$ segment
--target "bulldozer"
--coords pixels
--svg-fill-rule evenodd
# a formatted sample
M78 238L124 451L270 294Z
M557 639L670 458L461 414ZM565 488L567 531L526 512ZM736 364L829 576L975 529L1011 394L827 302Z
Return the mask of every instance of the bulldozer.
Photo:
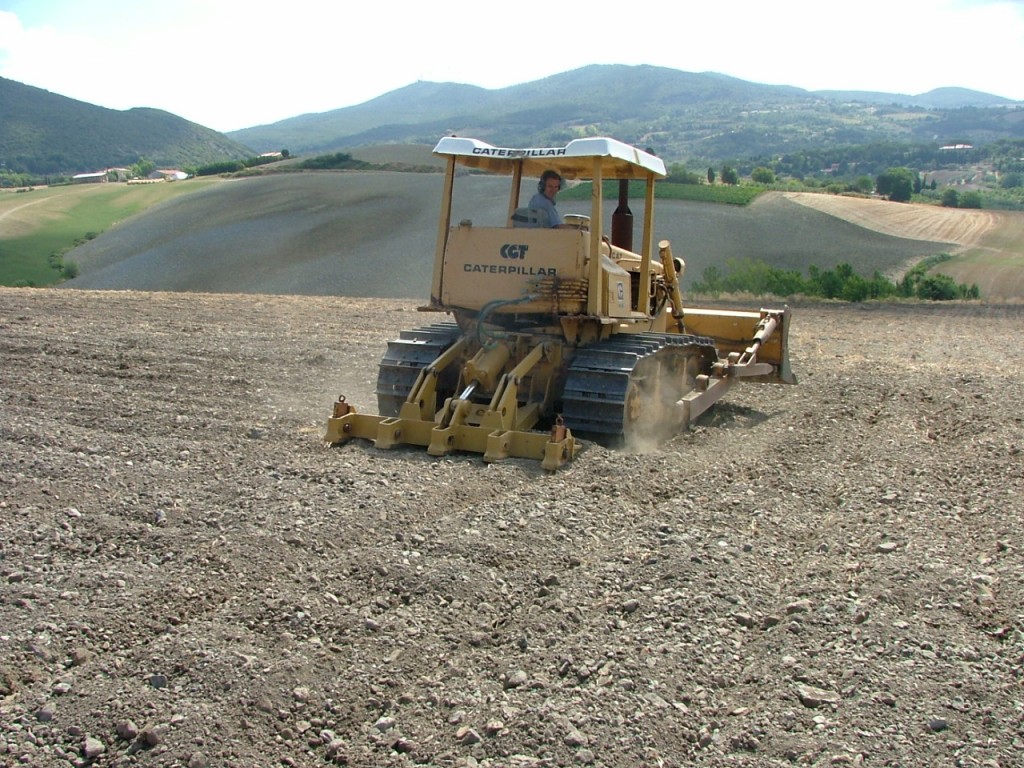
M540 460L544 469L553 472L577 456L586 439L625 447L658 444L689 427L737 382L797 383L788 359L789 308L740 311L684 306L680 284L685 265L665 239L654 243L655 182L667 176L661 158L610 137L575 138L563 147L502 148L470 137L444 136L432 150L446 163L429 302L419 310L445 314L445 319L403 332L389 343L377 369L377 414L362 413L341 394L327 422L325 442L338 445L354 438L370 439L376 447L423 446L433 457L458 452L481 454L487 463L514 457ZM480 173L510 177L507 207L491 222L454 221L454 187ZM550 226L543 209L523 205L535 178L550 178L552 170L562 183L590 189L590 214L565 214L559 226ZM644 196L638 244L630 201Z

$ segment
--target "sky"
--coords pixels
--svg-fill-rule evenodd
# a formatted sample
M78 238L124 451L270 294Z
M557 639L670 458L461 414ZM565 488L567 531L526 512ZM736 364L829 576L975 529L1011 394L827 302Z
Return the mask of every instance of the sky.
M753 82L821 89L865 90L916 95L944 85L963 87L1024 101L1024 0L730 0L724 1L668 0L656 11L653 3L636 6L628 0L547 1L530 4L451 0L441 3L383 0L296 0L271 4L254 0L0 0L0 76L113 110L154 107L222 132L355 105L418 81L455 82L496 89L544 78L591 64L645 64L692 72L717 72Z

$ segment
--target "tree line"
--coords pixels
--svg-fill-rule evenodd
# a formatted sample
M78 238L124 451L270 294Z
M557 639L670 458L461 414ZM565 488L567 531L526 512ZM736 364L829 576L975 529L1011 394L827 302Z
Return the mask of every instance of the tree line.
M729 261L727 272L712 264L703 270L701 278L692 284L691 289L695 293L716 296L725 293L747 293L782 297L803 296L852 302L891 298L915 298L929 300L979 299L981 294L977 285L959 284L948 275L929 272L934 266L952 258L951 254L938 254L922 261L906 272L902 278L894 282L877 271L870 278L859 275L849 263L842 263L831 269L810 266L806 277L797 271L774 268L762 261L751 259Z
M848 179L861 175L875 176L892 167L905 167L923 169L953 169L966 165L988 164L1000 174L1024 173L1024 139L1001 139L990 143L975 144L965 139L953 139L943 142L908 144L892 142L840 145L805 149L770 157L753 157L739 164L742 173L749 173L751 169L760 165L772 168L776 174L798 178L827 176Z

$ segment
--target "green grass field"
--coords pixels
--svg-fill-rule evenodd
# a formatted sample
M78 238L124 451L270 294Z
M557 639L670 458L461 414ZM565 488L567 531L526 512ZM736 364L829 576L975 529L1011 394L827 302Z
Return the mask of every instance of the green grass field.
M136 185L115 183L33 189L25 192L5 191L0 195L0 284L9 286L24 285L47 286L61 281L60 257L77 244L102 232L122 221L163 201L217 182L214 178L179 182Z

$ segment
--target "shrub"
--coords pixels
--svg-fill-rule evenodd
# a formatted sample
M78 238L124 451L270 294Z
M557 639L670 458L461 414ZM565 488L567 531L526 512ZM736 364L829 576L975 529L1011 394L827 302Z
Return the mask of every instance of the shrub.
M887 197L890 201L901 202L906 202L911 199L916 175L906 167L887 168L887 171L876 178L876 192Z
M982 197L979 191L969 191L960 196L960 207L970 209L982 209Z
M1024 174L1017 172L1010 172L1002 176L1000 180L1000 187L1007 189L1017 188L1024 186Z
M665 180L667 182L693 185L700 184L702 180L698 174L688 171L684 164L672 164L668 169L668 174Z
M246 167L241 161L223 161L202 166L196 169L196 176L207 176L238 172Z
M918 264L907 273L903 280L895 284L877 270L869 279L857 274L849 263L841 263L833 269L823 270L816 266L809 267L807 279L795 271L778 269L756 260L729 261L728 273L724 273L717 265L705 267L701 278L692 284L693 292L717 296L722 293L749 293L784 297L801 294L810 296L854 302L885 298L897 295L931 300L976 299L981 295L977 286L958 285L947 275L926 275L927 270L942 261L952 258L949 254L939 254Z
M298 167L309 170L344 169L366 169L372 167L369 163L353 159L351 155L347 153L338 152L333 154L317 156L300 162Z
M869 176L863 175L857 177L851 185L852 190L860 193L867 194L871 192L874 186L873 180Z
M941 274L926 275L917 283L916 294L918 298L929 300L951 300L956 298L959 294L955 281L949 276Z
M720 269L714 265L710 265L702 271L702 280L695 281L692 285L692 290L697 293L711 295L717 297L723 290L724 283L723 276Z

